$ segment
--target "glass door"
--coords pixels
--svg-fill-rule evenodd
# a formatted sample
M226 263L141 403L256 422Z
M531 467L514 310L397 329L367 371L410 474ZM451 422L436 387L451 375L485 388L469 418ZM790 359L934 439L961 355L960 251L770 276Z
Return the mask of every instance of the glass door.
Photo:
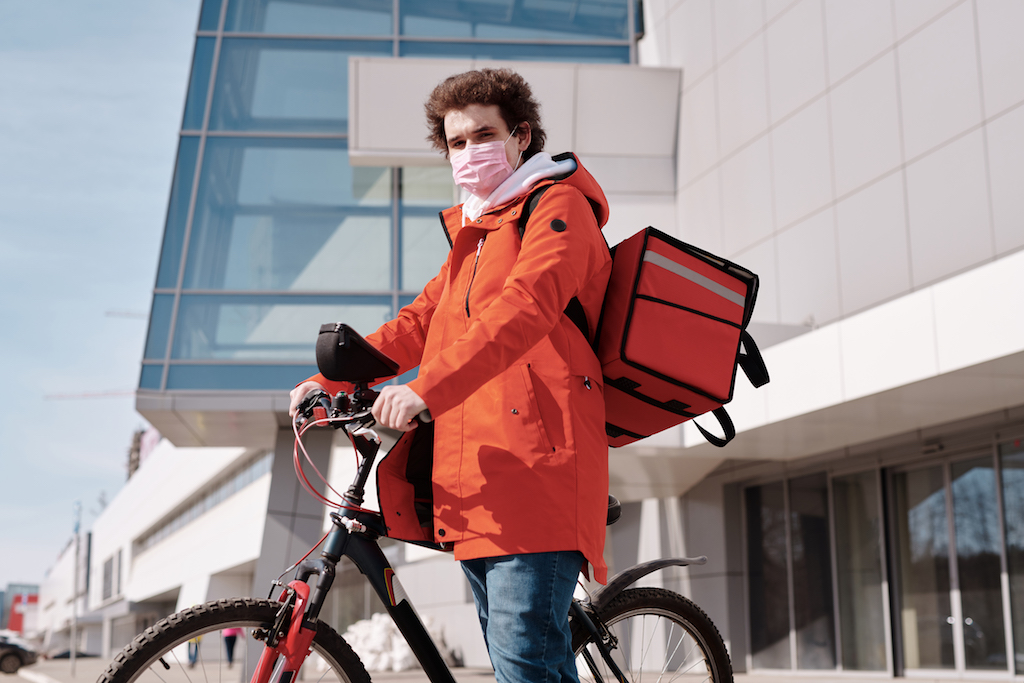
M957 574L962 615L960 625L963 631L964 667L971 670L1008 670L1001 570L1001 537L999 521L996 475L993 457L987 457L951 463L951 481L956 543Z
M897 563L898 603L897 612L902 650L902 665L905 670L955 668L955 650L953 640L953 616L950 595L952 587L950 571L948 507L943 469L940 465L894 474L892 492L894 500L895 526L894 542Z
M987 456L942 463L913 470L895 472L892 477L893 543L895 550L900 653L903 670L1006 671L1008 667L1004 601L999 495L994 457Z

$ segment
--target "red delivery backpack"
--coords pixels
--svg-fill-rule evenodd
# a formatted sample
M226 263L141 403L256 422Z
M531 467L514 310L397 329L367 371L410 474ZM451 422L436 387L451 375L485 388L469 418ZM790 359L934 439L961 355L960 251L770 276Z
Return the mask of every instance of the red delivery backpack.
M720 437L696 425L709 442L721 448L737 434L724 405L732 399L737 369L741 367L752 385L759 388L769 381L767 369L756 345L746 329L752 314L758 289L758 276L743 267L685 243L650 226L612 248L612 269L596 333L592 337L585 313L577 298L572 300L564 311L591 342L602 365L609 446L623 446L709 412L717 418L724 436ZM529 217L547 186L530 196L519 224L522 237Z
M723 439L696 425L709 442L722 447L735 436L735 429L723 405L731 401L738 367L742 368L754 387L761 387L770 380L762 358L747 330L758 290L758 277L748 270L649 227L618 244L612 251L613 265L596 338L596 348L604 376L608 442L613 446L625 445L710 411L718 420L724 433Z

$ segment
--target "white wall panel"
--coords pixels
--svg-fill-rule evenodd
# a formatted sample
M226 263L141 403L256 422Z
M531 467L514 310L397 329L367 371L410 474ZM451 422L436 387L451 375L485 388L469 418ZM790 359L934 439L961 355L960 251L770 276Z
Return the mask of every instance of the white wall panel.
M721 153L726 156L762 132L768 125L766 82L763 35L761 35L719 66L717 73L718 80Z
M708 77L682 95L678 154L679 184L684 187L700 174L718 163L718 119L716 114L715 81Z
M771 235L774 228L773 223L771 173L768 138L764 137L743 150L722 165L721 172L723 203L723 231L726 255L738 252Z
M1024 318L1021 314L1020 283L1024 254L1019 252L1010 257L999 260L936 285L934 299L939 372L945 372L999 358L1024 348Z
M613 193L607 195L610 209L610 218L603 230L605 238L610 245L614 245L648 226L652 226L671 235L678 236L679 232L674 198L669 195L660 196Z
M753 322L776 324L780 323L779 308L779 275L777 245L777 238L772 238L739 253L729 255L729 259L741 265L759 276L759 291L752 318Z
M716 254L724 254L724 247L722 225L722 210L719 175L717 171L707 174L687 188L681 191L678 196L679 212L682 239Z
M987 128L993 214L995 231L995 248L998 255L1024 246L1024 107L1019 107L1013 111L989 123Z
M761 4L747 0L715 0L713 5L715 34L718 58L722 59L737 49L745 41L762 29L764 23Z
M983 0L976 3L985 110L986 115L990 117L1024 100L1024 4L1018 0Z
M775 422L820 409L825 406L834 405L843 401L842 355L839 326L830 325L773 347L767 351L766 361L772 376L772 381L761 389L768 394L767 401L769 420Z
M828 116L826 103L823 97L777 126L772 130L775 203L777 225L781 228L791 224L826 205L833 199Z
M901 39L911 32L919 28L951 7L958 4L963 5L970 5L970 1L958 0L893 0L894 5L893 10L897 32L897 37Z
M901 44L898 51L904 139L907 159L912 159L979 123L981 118L974 24L970 3L964 3Z
M576 150L580 155L591 154L633 156L641 157L654 156L673 157L675 148L681 76L679 70L604 65L592 66L580 65L577 72L576 135Z
M185 607L208 600L206 594L198 595L199 586L205 592L209 576L258 558L261 550L271 475L266 473L261 478L133 558L130 577L125 593L129 600L140 601L186 584L193 586L179 595L179 605Z
M804 0L765 0L765 16L766 22L770 22L780 14L796 4Z
M908 249L908 232L906 222L902 174L893 173L842 201L837 206L837 234L840 269L841 297L844 314L850 314L909 291L911 286Z
M830 94L837 195L842 196L895 168L901 163L899 117L895 59L893 53L889 53L834 88Z
M631 192L640 187L666 187L657 192L674 192L674 158L676 153L681 80L680 69L645 68L625 65L374 58L350 58L350 162L354 165L382 166L397 165L446 165L443 155L431 149L425 138L423 104L436 84L450 75L481 67L506 67L517 71L529 82L541 107L548 138L547 151L554 153L570 150L589 157L620 158L637 162L619 176L611 176L606 190ZM650 164L652 158L662 159L665 163ZM613 184L618 177L624 182L619 187ZM654 175L641 175L649 169Z
M833 321L839 317L840 309L835 228L832 210L825 210L793 227L781 232L778 238L780 321L785 324L811 324L818 325Z
M932 304L932 291L923 290L840 322L842 345L845 400L851 400L921 380L934 375L938 371L935 326ZM885 339L887 343L879 343L880 339Z
M435 86L449 76L467 70L468 62L464 60L405 60L401 68L396 68L393 59L349 59L349 112L350 152L355 164L361 151L380 151L385 148L394 152L401 151L418 158L419 163L438 165L444 163L443 156L431 150L424 138L427 134L422 106ZM415 159L407 158L404 163L412 163ZM382 83L388 83L387 87L378 87Z
M829 79L835 83L890 48L894 41L891 0L824 0L824 18L826 29Z
M671 39L667 23L662 16L656 20L652 17L646 2L644 6L645 22L645 35L637 44L637 60L640 65L647 66L667 66L670 62L669 55Z
M712 0L688 0L673 7L666 18L670 39L669 57L671 65L681 67L684 73L684 91L704 76L713 68L715 60L714 35L712 28Z
M541 105L541 120L547 135L545 150L552 154L575 149L576 141L574 136L575 98L575 74L573 68L568 65L540 64L528 64L518 63L515 70L530 84L534 96Z
M979 130L948 145L907 167L908 210L913 283L915 287L930 283L994 256L993 238L990 223L982 135Z
M590 155L578 154L580 161L597 179L606 193L633 193L657 195L673 195L675 188L675 165L673 157L620 157L600 155Z
M766 29L770 115L774 123L805 104L823 91L826 83L825 72L825 54L821 6L821 0L801 0Z

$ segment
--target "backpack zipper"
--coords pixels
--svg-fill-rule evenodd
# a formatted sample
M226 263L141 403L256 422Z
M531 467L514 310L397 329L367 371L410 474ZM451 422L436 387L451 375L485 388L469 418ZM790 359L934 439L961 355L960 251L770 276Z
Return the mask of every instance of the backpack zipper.
M478 242L474 264L474 265L470 280L467 286L467 289L465 297L465 309L467 317L470 317L469 299L472 286L476 274L482 248L484 244L485 238L481 237Z

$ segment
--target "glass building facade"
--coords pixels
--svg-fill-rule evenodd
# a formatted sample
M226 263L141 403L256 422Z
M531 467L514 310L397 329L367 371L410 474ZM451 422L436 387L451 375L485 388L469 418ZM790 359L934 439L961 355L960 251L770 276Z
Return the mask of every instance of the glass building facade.
M448 247L436 214L458 200L447 168L352 167L348 159L348 57L366 56L633 63L640 5L632 0L205 0L202 5L139 386L140 392L284 390L314 372L315 332L323 322L343 320L365 334L374 330L415 297L444 260Z
M1024 449L1021 438L1001 437L986 445L958 449L956 454L849 473L818 473L752 485L744 489L750 662L753 669L887 671L909 675L951 675L1020 674L1024 666Z

